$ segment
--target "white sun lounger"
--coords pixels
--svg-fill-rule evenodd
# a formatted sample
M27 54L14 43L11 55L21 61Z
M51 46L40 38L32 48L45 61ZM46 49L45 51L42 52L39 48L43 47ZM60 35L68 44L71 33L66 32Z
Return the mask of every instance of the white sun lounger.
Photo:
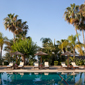
M18 68L23 68L24 66L24 62L20 62L20 66L19 64Z
M44 62L44 66L45 68L49 68L49 62Z
M68 68L66 64L64 63L66 62L61 62L61 66L64 68Z
M34 68L39 68L39 63L37 62L34 63Z
M9 68L13 67L13 63L11 61L8 66L7 64L7 68Z
M71 62L71 63L74 69L75 68L79 68L80 67L76 65L75 62Z

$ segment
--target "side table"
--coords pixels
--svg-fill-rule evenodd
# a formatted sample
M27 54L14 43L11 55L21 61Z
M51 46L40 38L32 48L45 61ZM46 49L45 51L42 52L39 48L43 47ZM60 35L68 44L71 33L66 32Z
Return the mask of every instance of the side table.
M18 65L14 65L14 67L13 65L14 69L18 69Z
M39 69L43 69L43 66L39 66Z
M74 67L71 65L66 66L70 69L72 69Z

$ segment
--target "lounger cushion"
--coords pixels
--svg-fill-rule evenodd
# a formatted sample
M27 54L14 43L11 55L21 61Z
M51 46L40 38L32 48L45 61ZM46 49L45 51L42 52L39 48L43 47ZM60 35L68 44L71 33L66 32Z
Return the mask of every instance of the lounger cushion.
M39 67L39 63L37 62L36 62L33 64L35 65L33 66L38 68Z
M23 67L23 65L19 65L18 67Z
M47 65L45 65L45 67L50 67Z
M79 67L77 65L73 65L75 67Z
M66 65L62 65L64 67L68 67Z
M49 67L49 62L44 62L44 67Z
M20 66L21 64L23 67L24 63L25 62L20 62Z
M13 66L13 63L9 63L10 66Z
M23 67L24 66L24 62L20 62L20 65L17 67Z
M38 63L34 63L34 66L37 67L38 67Z
M11 67L11 65L7 65L7 67Z

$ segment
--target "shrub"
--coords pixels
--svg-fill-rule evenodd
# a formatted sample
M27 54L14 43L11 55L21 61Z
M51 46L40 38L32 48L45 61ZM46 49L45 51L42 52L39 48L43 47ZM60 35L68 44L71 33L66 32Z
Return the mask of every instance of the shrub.
M29 65L33 66L34 62L36 62L36 59L31 59L33 58L29 59Z
M58 65L58 61L54 61L54 64L55 66Z
M85 66L85 58L83 61L83 62Z
M77 65L83 65L84 63L83 59L76 58L76 60L75 61Z

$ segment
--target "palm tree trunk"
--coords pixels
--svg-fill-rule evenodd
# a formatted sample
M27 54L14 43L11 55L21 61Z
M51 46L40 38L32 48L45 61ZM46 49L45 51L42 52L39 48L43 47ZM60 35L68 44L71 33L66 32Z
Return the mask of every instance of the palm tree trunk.
M42 55L41 57L41 65L42 63Z
M73 52L74 62L75 60L75 48L73 48Z
M14 43L15 41L15 33L13 33L14 39Z
M84 35L84 30L82 30L83 40L83 44L85 44ZM85 51L85 46L84 48L84 53Z
M77 29L75 27L76 35L79 34L77 33ZM79 41L79 37L77 35L78 43Z
M67 63L69 67L69 56L68 55L67 61L68 63Z
M64 47L63 50L64 54L66 51L66 49Z

